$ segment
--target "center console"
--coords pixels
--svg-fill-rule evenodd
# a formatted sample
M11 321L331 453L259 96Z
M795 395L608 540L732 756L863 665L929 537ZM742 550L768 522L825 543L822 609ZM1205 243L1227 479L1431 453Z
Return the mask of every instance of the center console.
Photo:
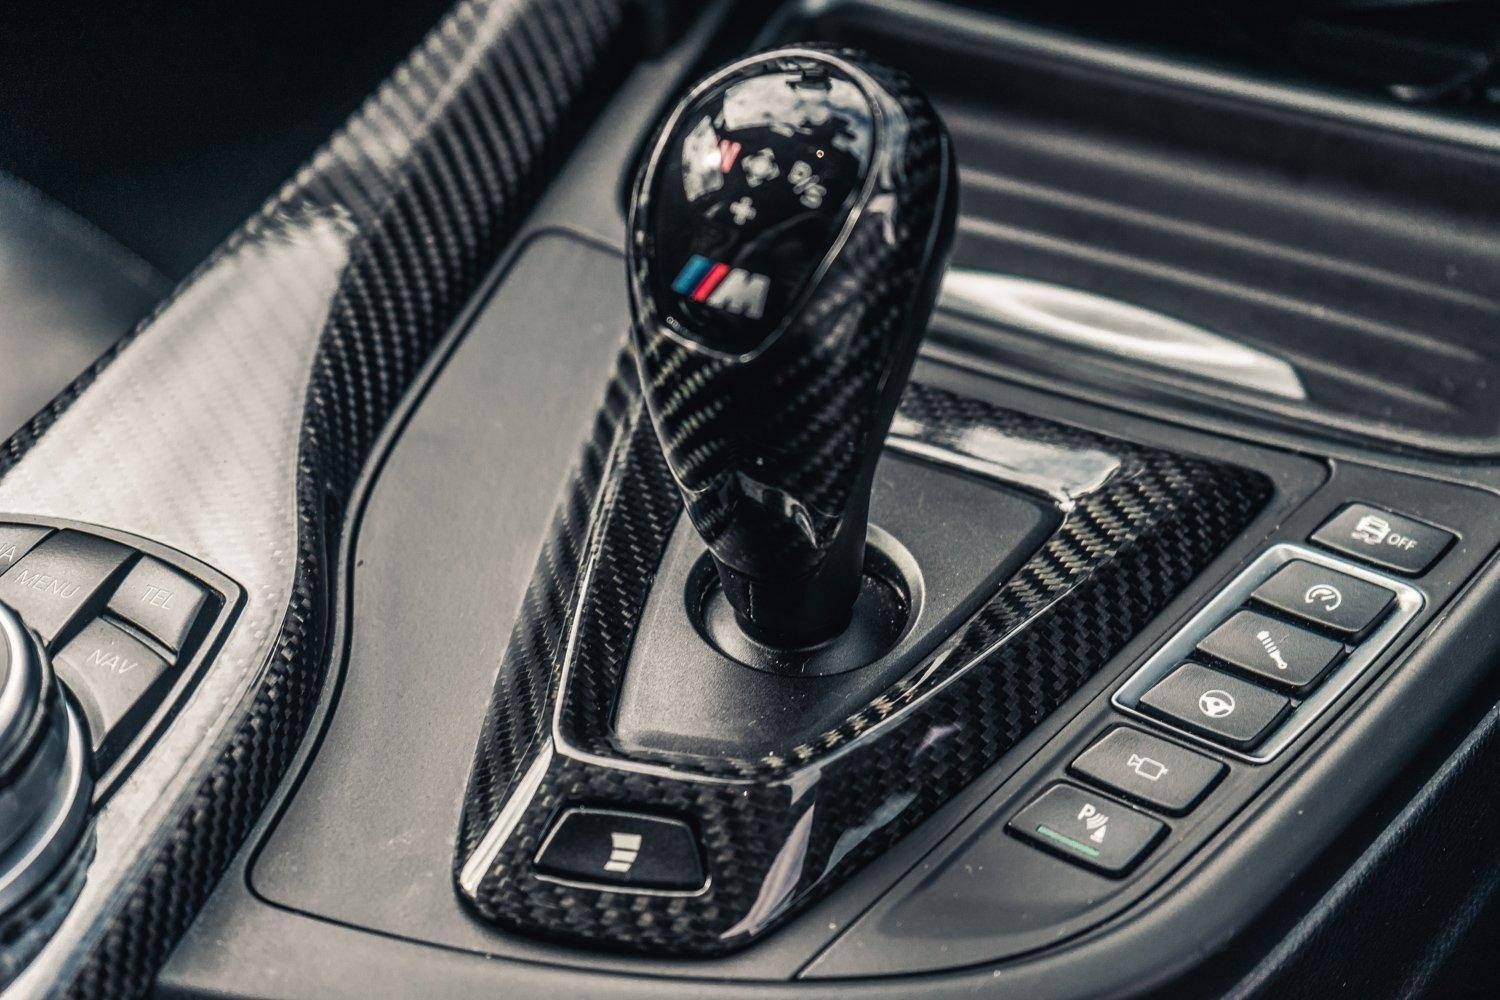
M1476 124L1004 16L988 4L833 3L650 5L652 20L625 28L538 7L525 29L599 47L617 31L645 49L501 241L473 192L516 167L484 147L467 173L418 156L386 212L326 161L339 210L279 211L274 235L232 246L217 281L311 288L286 310L329 337L284 345L288 372L308 370L309 415L284 421L269 488L202 496L201 530L170 532L128 503L42 478L35 456L0 488L1 631L0 774L28 791L27 834L52 843L44 863L0 872L0 912L23 876L38 960L142 861L122 847L150 792L187 778L164 747L195 761L241 695L257 700L178 829L187 880L163 877L132 911L171 919L110 923L109 950L163 995L369 996L420 992L650 996L1284 995L1294 982L1394 983L1426 959L1389 927L1475 911L1492 801L1483 794L1500 604L1500 478L1491 390L1500 355L1483 331L1498 313L1494 214L1480 211L1500 164L1492 131ZM462 121L506 120L527 50L503 15L464 8L452 25L498 62L454 92ZM237 544L238 500L265 513L263 546ZM1423 887L1418 900L1379 891L1404 879ZM466 73L427 52L421 73ZM220 357L214 385L241 382Z

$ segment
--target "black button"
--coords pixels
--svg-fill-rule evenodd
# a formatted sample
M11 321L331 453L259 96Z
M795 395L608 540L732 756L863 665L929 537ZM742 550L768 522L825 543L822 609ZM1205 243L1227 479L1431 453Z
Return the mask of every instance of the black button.
M105 539L70 531L60 531L39 544L0 578L0 600L15 608L49 648L69 627L94 609L104 589L134 554L133 550Z
M108 610L139 628L174 652L180 651L207 599L207 592L199 584L152 558L143 557L130 572L110 600Z
M1186 662L1140 697L1140 706L1155 715L1236 748L1248 748L1259 742L1289 709L1290 703L1287 698L1215 670Z
M587 883L612 885L628 888L692 891L703 888L706 878L696 838L687 824L678 820L614 810L589 808L570 808L556 822L533 862L538 871Z
M1205 654L1248 673L1271 686L1295 693L1305 692L1315 685L1344 652L1342 643L1255 612L1241 610L1200 641L1197 648Z
M1131 728L1121 727L1112 731L1077 758L1069 767L1075 774L1147 805L1175 814L1187 813L1218 782L1226 770L1225 764Z
M1454 541L1454 534L1444 529L1366 504L1357 503L1346 506L1312 535L1311 540L1319 545L1336 550L1377 566L1410 575L1418 575L1426 571Z
M1352 639L1361 637L1374 627L1387 613L1396 597L1392 590L1298 559L1285 565L1253 592L1252 600L1290 616Z
M1008 829L1034 843L1077 863L1109 875L1122 875L1146 855L1167 830L1165 824L1112 799L1065 783L1052 787L1018 813L1008 824Z
M166 670L168 664L148 647L116 626L102 620L95 620L86 626L52 658L57 676L70 688L82 708L92 734L95 752L102 752L108 740L112 750L121 745L135 726L121 723L136 721L150 711L151 705L144 697Z
M7 570L29 552L33 547L51 532L49 528L28 525L0 524L0 572Z

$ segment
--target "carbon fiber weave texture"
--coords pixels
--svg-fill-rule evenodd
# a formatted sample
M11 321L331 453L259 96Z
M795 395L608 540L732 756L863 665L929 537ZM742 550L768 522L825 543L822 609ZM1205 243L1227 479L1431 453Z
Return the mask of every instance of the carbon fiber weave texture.
M495 0L459 4L388 81L288 185L177 292L179 301L222 259L257 241L275 240L283 220L310 217L334 218L348 235L347 257L314 352L297 452L295 570L290 599L266 667L219 746L214 764L137 885L116 899L97 940L62 991L73 997L140 995L223 872L282 777L307 727L324 680L329 581L325 561L355 479L397 401L519 224L567 146L639 52L641 26L630 0ZM10 472L111 365L173 305L171 299L0 448L0 476Z
M1257 473L1115 441L918 385L909 386L901 411L928 424L956 420L1061 445L1102 448L1122 457L1121 474L1070 511L1058 531L963 628L953 654L907 676L820 738L754 759L711 759L621 748L610 736L610 712L638 618L679 509L667 464L639 404L621 405L628 372L618 378L559 516L509 648L482 733L460 833L457 866L462 867L493 822L514 781L543 751L554 697L562 697L558 727L562 740L537 791L469 900L482 915L506 927L628 949L681 954L713 954L739 948L833 887L967 785L1088 680L1235 536L1269 497L1269 483ZM531 860L559 808L579 803L671 813L688 819L698 832L711 877L707 891L695 896L655 896L577 887L536 877ZM570 632L576 647L571 676L559 695L563 651ZM590 573L587 594L577 593L584 566Z

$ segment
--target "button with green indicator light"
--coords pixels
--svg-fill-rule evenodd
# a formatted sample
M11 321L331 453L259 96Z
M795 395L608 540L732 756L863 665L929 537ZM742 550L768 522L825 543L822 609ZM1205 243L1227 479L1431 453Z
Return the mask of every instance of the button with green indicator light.
M1055 854L1107 875L1118 876L1125 874L1152 848L1167 831L1165 824L1115 800L1066 783L1060 783L1050 788L1018 813L1007 825L1011 832Z

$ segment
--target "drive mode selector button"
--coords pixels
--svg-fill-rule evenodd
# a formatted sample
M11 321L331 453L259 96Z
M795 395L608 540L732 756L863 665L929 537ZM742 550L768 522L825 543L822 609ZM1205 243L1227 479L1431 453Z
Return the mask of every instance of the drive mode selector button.
M1252 601L1281 613L1352 640L1360 638L1374 628L1385 616L1395 602L1395 594L1391 590L1341 572L1301 560L1295 560L1286 564L1252 593Z
M533 862L538 873L595 885L613 885L625 889L692 892L705 888L706 878L697 839L688 825L679 820L632 812L597 808L568 808L554 824Z

